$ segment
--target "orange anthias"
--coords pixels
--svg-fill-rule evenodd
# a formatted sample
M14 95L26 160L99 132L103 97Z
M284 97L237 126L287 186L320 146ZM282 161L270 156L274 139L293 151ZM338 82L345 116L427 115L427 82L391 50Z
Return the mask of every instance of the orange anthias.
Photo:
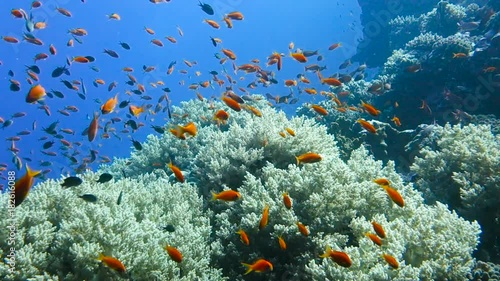
M27 172L26 173L23 177L16 181L14 186L15 204L16 208L18 206L24 201L28 194L32 186L34 181L34 177L39 174L40 174L41 171L32 171L26 163L26 168Z
M349 256L344 252L332 250L330 246L327 246L324 254L323 254L319 257L326 258L330 257L333 261L341 266L345 267L349 267L353 264Z
M185 181L184 177L181 170L171 162L168 165L168 166L174 174L177 180L182 183Z
M226 190L217 194L213 192L212 193L212 200L213 200L234 201L239 199L241 196L239 192L232 190Z
M253 271L258 272L264 272L268 270L273 270L273 266L272 263L264 259L260 259L258 260L252 264L242 263L246 268L247 266L247 270L244 275L246 275Z
M39 84L34 86L33 86L28 93L26 98L26 102L29 103L34 103L38 101L43 98L46 94L46 92L44 88L40 85Z
M269 210L269 205L266 205L264 208L261 219L259 224L259 228L260 230L264 229L267 225L268 224Z
M172 246L168 245L165 248L165 249L170 257L171 257L171 259L178 263L181 263L183 258L183 256L181 252L176 248Z
M98 260L102 261L105 265L114 270L118 272L122 273L126 271L126 269L122 262L116 258L110 256L106 256L101 253L102 254L99 254Z

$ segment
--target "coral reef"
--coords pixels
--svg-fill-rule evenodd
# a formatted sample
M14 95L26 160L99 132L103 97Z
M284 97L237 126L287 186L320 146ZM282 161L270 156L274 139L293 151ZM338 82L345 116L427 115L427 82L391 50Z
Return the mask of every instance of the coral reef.
M104 266L97 259L99 253L116 257L124 264L127 270L126 276L136 280L194 280L199 279L222 280L221 271L210 267L210 249L209 238L211 229L208 213L202 210L203 202L192 185L186 184L171 185L164 179L157 180L154 176L146 174L132 179L128 178L101 184L95 182L99 175L89 172L80 176L84 182L79 186L66 189L60 186L60 181L48 180L37 185L26 201L15 210L18 226L15 234L16 262L14 275L8 272L9 265L0 262L0 276L4 276L3 280L25 280L30 278L48 280L121 280L123 276ZM184 255L183 263L178 264L171 260L163 248L168 244L177 247ZM4 252L9 249L5 230L9 224L8 220L1 220L0 247ZM82 194L93 194L98 198L96 202L88 202L78 197ZM2 194L0 209L7 214L6 194ZM176 231L170 232L161 229L166 225L172 225ZM123 192L121 204L116 203L121 191Z
M64 190L59 181L49 180L37 185L26 200L16 210L19 224L16 238L17 262L15 275L8 275L6 264L0 264L0 273L12 281L30 278L61 280L118 280L122 277L96 260L99 252L119 258L127 268L128 277L138 280L262 280L263 276L269 280L325 280L386 280L390 278L413 280L463 280L474 264L472 252L478 244L479 226L476 222L467 222L441 204L424 205L422 195L395 172L394 162L375 161L364 147L352 151L348 161L342 160L334 138L325 127L306 117L287 119L285 115L266 105L265 101L254 96L249 103L259 108L262 116L247 111L235 112L218 102L192 101L184 103L176 112L188 114L186 119L177 119L178 124L195 120L199 134L183 141L168 132L160 137L149 137L142 150L133 152L131 158L120 160L100 171L110 171L116 178L108 183L95 183L98 174L90 172L80 175L84 183ZM351 268L344 268L328 259L319 258L327 246L346 252L352 260ZM251 263L259 258L265 258L275 265L272 272L245 274L241 262ZM387 178L393 188L404 197L404 207L397 206L382 188L372 181L377 178ZM186 183L178 183L165 166L147 170L154 161L166 163L172 160L186 175ZM382 225L387 234L381 247L374 244L364 233L372 231L371 222L375 220ZM241 198L234 202L211 200L209 193L229 189L240 191ZM297 165L295 157L307 152L320 153L322 160L317 163ZM210 118L220 108L228 110L231 114L227 124L216 125ZM185 255L181 264L171 260L163 247L168 244L176 247ZM399 262L399 270L393 270L381 257L382 253L390 254ZM1 220L0 247L6 253L6 220ZM269 223L258 230L264 206L269 206ZM287 191L294 202L289 210L283 203L282 193ZM77 196L89 192L98 198L97 202L87 202ZM247 247L236 232L240 229L247 231L250 243ZM288 243L285 251L279 248L278 236ZM304 224L310 234L298 231L297 222ZM0 208L5 212L7 195L3 193ZM122 191L124 196L120 205L116 202ZM293 133L281 134L288 127Z
M490 126L482 125L452 126L448 124L444 127L436 126L428 136L429 140L428 144L420 150L420 156L416 158L411 170L419 175L415 185L423 192L426 199L431 202L438 200L447 204L461 215L470 220L478 220L483 227L482 245L481 250L487 253L478 253L482 255L489 255L488 259L496 262L500 261L500 256L496 248L487 245L498 245L500 229L500 225L496 218L500 215L499 200L497 196L500 192L500 136L492 134Z

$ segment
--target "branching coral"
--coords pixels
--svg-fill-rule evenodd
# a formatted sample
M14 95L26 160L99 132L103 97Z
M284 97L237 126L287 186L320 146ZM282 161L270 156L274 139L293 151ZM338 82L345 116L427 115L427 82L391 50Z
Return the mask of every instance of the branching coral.
M183 141L168 133L160 137L149 137L142 151L133 152L132 157L102 168L122 178L102 184L96 183L97 174L89 172L79 176L85 181L80 186L64 189L54 179L38 184L17 211L19 224L16 240L18 257L15 275L7 275L7 264L0 265L0 273L12 279L42 278L46 276L62 280L79 279L119 280L119 275L96 260L98 253L103 253L120 259L126 267L128 276L136 280L275 280L283 279L340 280L380 280L389 278L415 280L463 279L473 264L472 253L478 242L479 227L477 223L464 221L441 204L430 206L424 204L421 195L409 184L405 184L394 168L394 162L390 161L384 166L381 161L375 161L363 147L352 152L348 161L341 160L333 135L327 133L327 128L306 117L289 118L257 100L249 103L258 107L263 117L247 111L232 112L228 124L218 126L210 118L215 110L227 107L219 102L207 107L208 101L190 101L177 110L188 114L198 126L198 134ZM144 167L167 156L181 166L186 176L186 183L177 183L166 168L156 169L152 173L139 172ZM351 268L344 268L328 259L319 258L327 246L346 252L352 261ZM267 259L275 266L272 272L246 274L241 262L251 263L259 258ZM397 206L388 196L385 190L372 181L377 178L386 178L394 189L404 198L404 207ZM365 233L373 231L370 223L374 220L381 224L387 233L381 248L365 237ZM209 193L229 189L240 191L241 198L233 202L210 200ZM163 248L167 244L177 247L185 255L181 263L173 262ZM296 157L307 152L319 153L322 161L298 165ZM393 271L381 257L382 253L390 254L399 262L399 269ZM6 253L6 222L1 221L1 250ZM97 203L87 202L77 196L88 192L98 197ZM263 209L269 206L269 222L259 228ZM250 245L242 243L237 233L241 228L249 235ZM289 193L293 203L290 209L283 204L283 192ZM280 249L278 236L287 242L287 250ZM306 235L296 225L301 222L310 233ZM122 191L124 196L120 205L116 201ZM3 194L1 209L7 211Z
M429 137L433 141L420 151L421 157L416 158L412 170L418 174L419 178L416 183L419 189L423 191L426 199L431 201L438 200L448 204L466 218L480 221L484 228L484 244L488 245L488 243L496 240L500 227L495 219L500 213L498 196L500 189L500 136L491 134L490 126L484 125L471 125L462 127L458 125L454 126L436 127ZM495 249L486 249L494 253Z

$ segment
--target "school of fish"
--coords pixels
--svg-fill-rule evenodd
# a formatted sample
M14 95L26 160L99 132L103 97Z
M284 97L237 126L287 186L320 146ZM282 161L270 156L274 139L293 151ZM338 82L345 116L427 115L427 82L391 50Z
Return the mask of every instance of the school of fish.
M170 121L172 117L170 90L162 80L144 86L133 73L137 73L132 66L123 66L123 77L127 88L124 93L117 93L96 105L84 132L76 132L71 128L60 128L58 118L71 118L72 113L80 111L77 105L68 105L54 110L51 106L51 99L64 99L65 95L78 95L83 103L87 101L90 83L96 88L104 87L111 93L122 81L106 81L106 77L99 77L98 59L103 55L119 60L120 52L113 49L104 49L101 54L67 57L64 64L51 71L51 78L61 81L64 91L45 88L46 83L37 76L43 71L37 62L56 58L59 49L72 48L75 43L84 44L84 38L90 35L84 27L69 28L67 46L55 46L44 42L33 34L35 30L51 29L49 25L32 17L30 10L37 9L43 5L43 1L33 1L29 9L13 8L10 12L14 20L25 25L26 31L21 39L10 35L1 37L5 44L32 44L38 46L40 52L33 55L34 64L26 66L26 72L18 75L12 72L8 72L11 91L25 93L27 106L35 106L45 114L50 123L47 127L39 128L34 121L31 130L24 130L6 138L8 150L12 152L12 164L0 163L1 178L7 177L3 173L13 166L19 171L26 166L26 174L16 181L16 206L20 205L27 197L36 177L41 177L50 172L51 161L47 160L31 166L38 166L41 170L32 170L27 163L31 162L29 154L17 147L16 143L36 130L43 130L46 135L38 140L39 150L31 150L30 154L43 154L47 159L62 154L68 159L71 173L83 173L95 162L106 163L111 161L97 145L86 151L79 149L84 144L98 143L113 137L117 138L128 137L136 150L142 150L142 144L131 136L138 130L152 129L159 134L169 133L181 140L197 136L197 125L192 122L162 126L148 124L151 119L160 115ZM223 70L209 72L211 79L185 84L184 79L177 83L194 92L201 101L212 104L215 99L221 100L228 108L216 108L212 106L213 116L206 118L218 126L226 124L230 116L244 110L258 117L262 116L260 110L247 104L244 100L252 100L251 91L259 87L285 86L291 94L284 96L265 95L271 106L297 103L300 94L319 95L331 100L339 112L354 111L363 112L367 117L357 121L366 132L377 134L377 129L367 118L376 118L382 111L363 101L358 105L349 105L344 101L351 93L339 90L339 86L354 80L363 79L366 65L361 65L349 74L326 74L326 67L310 62L314 56L319 63L323 58L319 50L310 51L296 48L293 42L286 46L275 46L283 52L272 52L265 58L256 58L246 62L238 61L238 48L221 47L223 39L214 35L206 39L217 49L216 62ZM235 11L225 14L222 19L217 19L213 8L208 4L199 2L198 6L208 17L199 25L207 25L214 31L221 28L236 29L238 22L245 19L243 12ZM177 35L160 36L150 27L144 27L144 34L152 48L162 48L167 44L175 44L186 35L180 26L176 26ZM326 245L326 250L320 257L329 258L341 267L350 267L352 262L348 254L339 249L335 250ZM404 198L386 179L378 179L374 182L385 190L390 200L400 207L404 207ZM289 64L304 64L304 72L281 83L274 76ZM247 269L246 274L253 272L262 273L273 269L273 264L262 257L252 263L241 262ZM88 65L97 75L92 82L71 76L71 69L80 64ZM95 258L119 273L127 272L125 265L118 259L101 253ZM211 194L214 201L227 201L244 200L238 192L233 189ZM374 233L366 233L366 237L380 247L384 242L385 232L380 224L373 222ZM296 156L296 165L318 163L324 158L313 151ZM18 112L10 116L0 116L0 125L3 130L14 125L15 120L26 116L25 112ZM167 163L157 163L158 167L169 169L179 182L185 181L182 170L171 161ZM183 254L173 245L165 245L164 249L170 258L177 263L183 263ZM197 77L203 75L196 68L198 62L182 59L186 67L178 71L183 74L193 73ZM264 205L258 228L263 230L272 218L269 205ZM329 114L328 110L318 104L310 104L310 108L320 118ZM67 177L61 185L67 188L81 184L82 180L77 177ZM236 232L243 244L251 247L252 240L242 228ZM398 269L398 260L386 253L381 253L383 258L391 268ZM70 18L78 12L56 7L59 16ZM297 231L305 237L309 236L310 229L297 220ZM283 195L283 203L288 210L294 207L292 199L286 191ZM325 52L331 52L342 47L342 43L336 42L324 47ZM206 98L201 94L206 87L222 94ZM286 237L278 236L277 240L281 250L287 251ZM283 138L296 136L291 127L279 133ZM157 71L156 66L142 65L142 74ZM90 193L78 196L88 202L94 202L98 199ZM173 60L167 67L167 75L173 74L178 62ZM124 52L131 50L133 46L121 40L118 44ZM118 12L107 15L109 21L118 21L122 19ZM103 174L97 182L105 182L111 180L111 175ZM374 85L372 91L376 93L384 90L385 85ZM347 69L352 63L347 59L338 69ZM155 5L172 1L148 0ZM397 127L402 124L395 115L392 120ZM252 79L246 86L240 83ZM231 70L226 69L225 65L230 65ZM121 202L121 192L117 204ZM157 87L162 91L158 95ZM454 54L458 59L461 54Z

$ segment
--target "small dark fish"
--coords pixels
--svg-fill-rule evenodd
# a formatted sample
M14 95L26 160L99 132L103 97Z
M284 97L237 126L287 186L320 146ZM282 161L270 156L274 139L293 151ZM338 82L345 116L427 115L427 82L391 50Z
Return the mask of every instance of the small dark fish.
M46 92L46 94L49 98L53 98L55 96L50 92Z
M53 144L56 142L52 141L48 141L43 144L43 149L48 149L53 146Z
M120 205L122 200L123 192L124 191L121 191L118 198L116 203L118 204L116 205Z
M171 92L170 88L167 87L162 89L164 92L170 93Z
M95 57L91 56L85 56L85 59L86 57L89 61L90 62L94 62L95 61Z
M97 181L97 183L105 183L111 180L114 177L110 174L108 173L103 173L103 175L102 173Z
M13 77L14 76L14 72L11 70L8 71L8 76Z
M133 145L136 150L141 151L142 149L142 144L139 142L133 139L132 140Z
M169 68L173 67L176 63L176 61L171 61L168 67Z
M47 128L43 128L44 131L49 134L57 134L56 128L59 122L60 121L56 121L52 123Z
M90 66L90 70L91 69L96 72L99 72L100 70L98 67L94 66Z
M208 4L203 3L200 1L199 0L199 5L203 11L209 15L214 15L214 11L212 7Z
M218 75L218 72L213 70L209 72L210 74L214 75Z
M95 195L91 194L85 194L77 196L85 201L93 203L97 201L98 199Z
M142 92L140 90L134 89L136 90L132 90L133 93L137 95L142 95Z
M305 50L302 52L305 57L309 57L311 56L318 55L318 50L313 51L309 51Z
M124 108L128 106L130 102L130 100L126 101L124 101L120 102L119 107L120 108Z
M119 58L119 56L115 51L108 49L104 49L104 53L105 53L114 58Z
M83 78L80 78L82 90L82 92L85 96L87 93L87 91L84 83Z
M214 47L217 47L217 42L214 38L210 36L211 41Z
M53 163L49 161L42 161L40 164L40 166L46 167L49 166L53 165Z
M214 54L215 58L220 59L222 58L221 54L217 53Z
M160 228L159 226L160 230L171 232L174 232L175 231L175 227L173 225L169 224L168 225L160 226Z
M34 65L30 66L26 66L27 68L28 69L33 72L37 74L40 74L40 68L38 66Z
M86 96L84 94L80 93L78 93L78 95L82 100L86 100Z
M75 36L72 36L75 41L80 44L83 44L83 41L79 38Z
M9 119L10 120L7 120L3 123L2 128L3 129L7 127L8 127L13 124L13 120Z
M11 83L9 87L10 90L14 92L20 91L20 86L14 83Z
M348 59L342 63L339 67L339 69L344 69L351 65L351 63L350 59Z
M53 71L51 75L54 78L60 77L62 74L71 75L67 67L65 66L61 66L63 67L58 67L55 69Z
M151 125L151 129L152 128L157 132L161 134L164 134L165 130L164 131L163 127L159 126Z
M64 99L64 96L62 92L53 90L50 92L55 95L57 97L62 99L63 97Z
M73 90L73 86L71 82L66 80L61 80L61 81L68 89Z
M126 50L130 50L130 47L127 43L121 42L118 44L122 45L120 46Z
M27 115L25 112L18 112L14 113L11 117L12 118L18 118L23 117Z
M125 124L130 126L133 130L137 130L138 128L138 127L137 123L133 120L128 120Z
M81 178L75 176L71 176L66 178L65 178L63 183L61 185L62 187L66 187L66 188L70 187L74 187L79 185L83 182Z

